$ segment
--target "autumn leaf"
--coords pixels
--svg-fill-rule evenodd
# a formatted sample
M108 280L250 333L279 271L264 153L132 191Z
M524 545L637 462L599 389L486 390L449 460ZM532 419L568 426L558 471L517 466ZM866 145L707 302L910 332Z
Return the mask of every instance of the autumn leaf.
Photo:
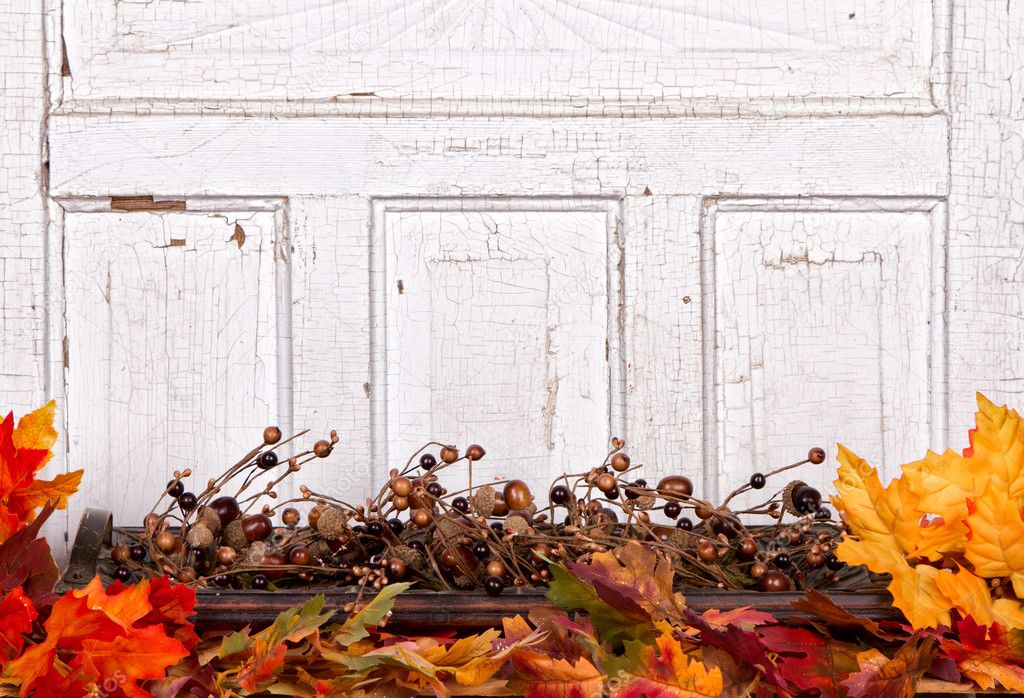
M567 568L556 565L551 566L552 578L546 598L556 606L566 610L586 610L603 640L615 646L626 639L637 639L647 642L654 638L653 624L660 620L679 620L685 607L685 598L672 590L673 574L671 564L647 546L631 541L615 550L596 554L586 563L575 563Z
M940 572L937 568L926 565L911 566L896 549L884 543L863 541L846 538L836 548L836 553L839 558L852 565L861 564L876 572L891 574L892 580L887 587L896 605L914 628L949 626L951 621L949 601L936 584Z
M967 524L969 529L965 546L965 555L979 575L988 578L1009 576L1013 584L1015 594L1024 599L1024 518L1016 498L1012 496L994 479L982 495L968 502Z
M857 655L861 669L842 682L847 689L849 698L912 698L916 693L917 683L931 665L936 656L936 642L934 638L919 636L911 637L897 652L891 660L877 650L871 649Z
M118 677L118 688L128 696L150 696L150 693L139 688L138 680L163 677L167 668L188 655L188 651L178 640L166 636L161 626L149 626L109 640L85 639L71 664L72 669L80 667L100 685L108 677Z
M1024 632L1017 630L1007 630L997 623L987 627L970 618L965 618L957 623L958 640L943 638L940 642L944 652L957 662L957 666L961 673L985 689L994 688L997 682L1006 688L1018 692L1024 692Z
M332 641L342 645L350 645L370 635L367 628L376 626L383 620L393 607L395 597L413 585L408 582L387 585L365 606L355 613L350 615L338 630L332 635Z
M16 587L5 595L0 602L0 669L4 666L7 662L19 656L24 646L24 639L23 634L29 632L38 614L33 604L20 587Z
M47 505L33 521L0 545L0 594L20 586L37 607L50 606L58 597L52 593L59 578L59 572L45 538L38 537L40 529L55 508Z
M754 610L748 606L722 611L715 609L710 609L702 613L702 618L711 626L717 629L723 629L727 626L732 625L747 631L751 630L758 626L776 622L775 618L769 613Z
M522 694L527 698L590 698L602 695L605 675L587 659L581 658L572 663L564 659L553 659L542 654L522 649L513 655L514 678L509 682L509 688Z
M765 681L783 692L788 691L788 683L780 671L775 655L756 632L748 632L731 625L722 630L713 626L700 615L691 609L685 609L685 624L699 632L699 638L703 647L721 650L734 660L738 665L755 669Z
M895 636L881 628L879 624L869 618L857 616L836 604L830 596L814 589L809 589L805 596L791 603L794 610L807 614L825 623L820 623L809 621L819 632L829 632L833 629L839 629L863 631L873 636L886 640L891 640Z
M659 626L660 633L653 646L637 641L626 641L624 656L606 664L610 676L621 683L621 688L613 694L615 698L696 698L708 696L721 696L723 689L722 672L717 668L708 668L700 660L689 657L674 634L671 626L662 622Z
M779 625L759 627L756 632L771 651L777 655L781 675L791 684L804 691L816 691L818 695L828 698L837 698L845 694L840 683L847 675L858 670L857 653L861 646L839 641L827 634L816 633L806 629Z

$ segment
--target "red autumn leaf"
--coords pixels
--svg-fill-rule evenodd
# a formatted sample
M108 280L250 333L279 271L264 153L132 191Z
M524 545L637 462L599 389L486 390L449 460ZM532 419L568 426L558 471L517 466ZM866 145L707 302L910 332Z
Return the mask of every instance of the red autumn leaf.
M916 693L918 682L934 661L936 654L936 643L934 638L921 635L916 635L903 644L891 660L876 650L870 650L859 655L860 669L842 682L848 691L848 698L912 698Z
M196 602L196 592L185 585L172 583L167 576L151 580L149 599L152 609L148 614L138 621L137 625L163 624L168 634L178 639L189 651L198 643L199 639L194 630L193 624L188 620L194 613Z
M959 641L946 638L941 640L942 651L956 661L961 673L986 689L993 688L996 681L1006 688L1024 693L1024 631L1008 630L996 623L989 627L979 625L970 616L957 623Z
M254 657L242 667L238 674L238 681L241 686L249 691L255 692L260 684L271 680L283 665L287 648L284 643L278 643L268 647L259 647L259 640L254 645Z
M38 609L51 605L58 597L52 593L59 578L59 572L46 540L38 536L40 528L54 510L52 506L46 506L33 522L16 533L0 545L0 593L5 593L16 587L20 586Z
M70 592L74 596L85 600L88 608L95 611L100 611L123 628L127 630L153 610L149 600L150 582L148 578L128 587L117 581L105 589L98 575L83 589Z
M768 654L772 651L755 632L746 632L734 626L729 626L722 630L716 628L706 621L702 616L691 609L685 609L685 623L700 632L701 643L722 650L730 656L739 664L755 668L761 675L763 679L783 692L787 692L789 688L787 681L780 671L777 662Z
M0 667L4 666L7 662L19 656L24 646L24 639L23 634L31 631L33 622L38 614L30 599L26 596L20 587L16 587L0 600Z
M803 691L815 691L827 698L837 698L844 695L840 682L858 669L857 654L859 647L835 640L830 636L802 628L779 625L758 627L757 632L771 652L778 654L781 673L785 679Z

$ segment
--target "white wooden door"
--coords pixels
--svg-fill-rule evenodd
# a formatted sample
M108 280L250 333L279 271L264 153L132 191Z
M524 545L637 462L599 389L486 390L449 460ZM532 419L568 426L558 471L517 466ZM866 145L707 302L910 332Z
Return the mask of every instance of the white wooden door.
M403 455L428 438L487 446L483 477L517 475L537 482L599 461L611 436L624 436L648 478L683 471L712 499L759 471L840 439L889 473L927 448L962 445L974 389L1013 400L1024 377L1021 279L1024 2L885 0L718 2L687 0L68 0L1 9L6 201L0 213L0 373L4 406L22 410L50 395L59 401L66 440L54 468L87 468L85 483L57 533L73 530L83 506L103 506L125 523L139 519L173 468L194 467L204 479L253 442L264 424L338 430L344 444L334 457L302 473L305 483L346 496L370 491ZM802 474L825 488L832 462Z

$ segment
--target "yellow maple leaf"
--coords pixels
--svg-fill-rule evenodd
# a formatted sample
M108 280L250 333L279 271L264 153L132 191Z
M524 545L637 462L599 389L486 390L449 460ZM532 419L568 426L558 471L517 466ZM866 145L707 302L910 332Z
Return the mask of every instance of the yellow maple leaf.
M837 458L841 464L835 484L840 496L832 498L833 504L838 508L852 533L864 541L882 543L904 553L911 553L916 547L921 535L920 514L916 507L918 498L907 481L897 478L886 487L882 486L876 469L840 444Z
M56 402L51 400L40 408L21 417L13 434L13 442L17 449L50 450L57 440L57 433L53 426L55 416ZM52 456L52 452L43 463L43 466Z
M865 565L872 571L892 575L892 580L888 587L895 604L903 613L914 628L949 626L951 621L950 611L952 604L938 586L937 580L941 570L928 565L911 566L899 551L887 544L874 541L862 541L846 538L836 547L836 554L847 563Z
M967 520L969 531L965 545L965 556L972 564L977 574L988 578L1010 576L1016 596L1024 598L1024 518L1016 498L1012 498L1004 489L1005 484L993 479L982 496L969 501L969 514Z

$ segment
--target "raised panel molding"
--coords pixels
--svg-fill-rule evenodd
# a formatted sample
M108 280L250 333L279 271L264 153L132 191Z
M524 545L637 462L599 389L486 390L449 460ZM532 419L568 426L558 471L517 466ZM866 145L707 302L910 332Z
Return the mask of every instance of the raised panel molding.
M375 199L373 208L370 288L371 303L374 445L378 473L397 465L431 438L460 445L478 441L488 449L488 456L474 467L475 485L497 478L519 477L541 483L560 473L578 471L602 462L610 436L624 434L624 385L620 323L620 202L612 199L588 198L460 199ZM466 483L457 474L445 479L449 488Z
M774 199L708 199L702 223L703 279L705 314L705 441L709 470L717 470L718 496L745 482L749 475L800 460L810 446L824 446L833 465L838 440L880 468L885 478L896 474L900 464L918 458L928 448L942 448L946 433L945 202L937 199L842 198ZM807 466L793 474L829 492L834 465L818 468Z
M501 0L408 0L333 2L326 0L284 0L223 2L219 0L97 0L64 5L63 35L71 75L65 82L69 100L146 101L178 110L209 101L279 101L278 110L402 113L691 114L695 111L735 111L737 103L774 112L931 111L942 106L935 93L947 79L949 0L858 0L821 4L782 0L743 4L677 2L669 0Z
M110 508L122 523L141 522L173 470L192 469L197 488L258 443L263 426L274 423L291 430L290 277L283 201L192 201L188 211L184 201L143 203L105 199L64 199L53 245L59 250L64 272L50 280L48 312L51 326L50 355L63 357L63 367L52 389L62 405L68 437L67 467L87 469L82 491L71 500L69 516L73 523L84 507Z

